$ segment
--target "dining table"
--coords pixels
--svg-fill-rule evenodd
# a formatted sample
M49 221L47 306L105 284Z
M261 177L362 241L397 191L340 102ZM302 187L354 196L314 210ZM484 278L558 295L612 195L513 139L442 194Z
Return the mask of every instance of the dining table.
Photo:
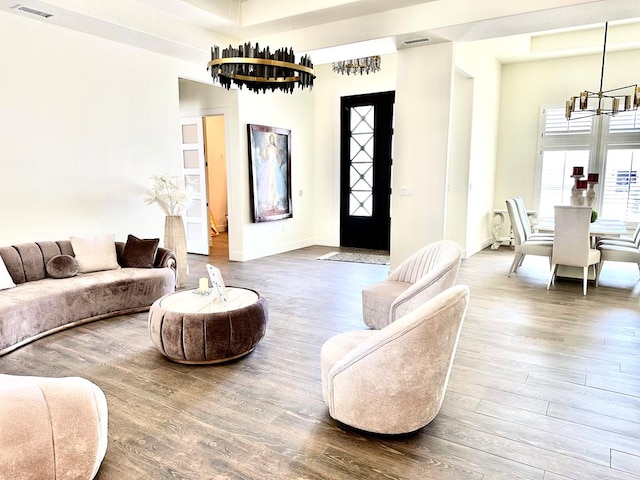
M590 233L592 248L595 248L598 240L602 237L614 237L618 238L628 233L624 221L617 219L598 219L590 224ZM555 228L555 222L553 217L544 217L539 219L533 227L534 230L540 232L554 232ZM578 278L582 278L582 273L578 267L560 266L557 273L556 277ZM593 266L589 268L588 279L594 280L596 275Z
M606 219L598 219L590 224L590 236L592 237L594 245L598 238L603 237L619 237L628 233L624 221L617 219ZM536 231L543 232L553 232L555 229L555 222L553 217L540 218L533 226Z

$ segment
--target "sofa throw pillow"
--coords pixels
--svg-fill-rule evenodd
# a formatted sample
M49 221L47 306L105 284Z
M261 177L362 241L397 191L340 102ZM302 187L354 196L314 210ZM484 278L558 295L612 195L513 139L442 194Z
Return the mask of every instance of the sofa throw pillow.
M151 239L140 239L130 234L128 237L121 256L122 267L145 268L153 268L154 263L159 242L159 238Z
M69 255L58 255L51 258L46 265L46 272L51 278L58 279L73 277L78 273L79 269L78 263L74 257Z
M12 288L17 286L13 281L1 256L0 257L0 290Z
M117 257L115 245L115 236L112 234L92 237L71 237L70 239L76 260L79 266L79 273L87 273L97 271L118 269L120 267L117 261Z

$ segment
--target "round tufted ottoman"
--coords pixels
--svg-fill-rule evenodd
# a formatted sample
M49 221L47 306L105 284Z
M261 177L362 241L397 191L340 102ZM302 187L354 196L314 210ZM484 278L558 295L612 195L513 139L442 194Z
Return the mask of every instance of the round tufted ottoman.
M212 293L205 295L196 294L194 290L181 291L167 295L154 302L149 311L149 329L153 345L166 357L176 362L190 364L208 364L232 360L247 354L252 351L266 333L268 321L268 309L266 301L256 291L244 288L226 287L226 294L228 301L224 304Z

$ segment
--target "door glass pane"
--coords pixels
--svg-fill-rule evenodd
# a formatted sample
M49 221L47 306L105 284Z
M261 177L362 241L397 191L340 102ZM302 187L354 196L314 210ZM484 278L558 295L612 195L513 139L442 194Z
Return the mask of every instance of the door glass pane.
M189 207L185 212L186 216L191 217L198 217L201 215L202 201L199 199L193 199Z
M199 163L198 150L183 150L183 167L186 169L199 169Z
M352 191L350 195L350 199L349 206L350 207L349 214L352 216L359 216L370 217L372 209L372 196L371 191Z
M193 189L195 195L200 195L201 193L201 188L200 175L185 175L185 184L189 186Z
M182 143L185 144L194 143L198 143L198 124L186 124L182 126Z
M353 216L360 216L371 217L373 213L372 193L373 189L373 170L374 106L368 106L352 107L350 113L350 149L349 156L351 160L350 177L349 214Z
M628 222L640 222L640 185L638 181L638 170L640 166L640 149L609 149L607 153L604 178L600 185L603 197L602 210L599 217L621 219Z

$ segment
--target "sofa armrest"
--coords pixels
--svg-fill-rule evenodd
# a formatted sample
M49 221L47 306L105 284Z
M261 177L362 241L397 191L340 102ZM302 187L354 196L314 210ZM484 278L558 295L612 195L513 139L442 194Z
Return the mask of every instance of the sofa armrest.
M158 247L154 264L154 268L171 268L177 276L177 270L176 272L177 264L177 258L175 254L172 250L161 247Z

